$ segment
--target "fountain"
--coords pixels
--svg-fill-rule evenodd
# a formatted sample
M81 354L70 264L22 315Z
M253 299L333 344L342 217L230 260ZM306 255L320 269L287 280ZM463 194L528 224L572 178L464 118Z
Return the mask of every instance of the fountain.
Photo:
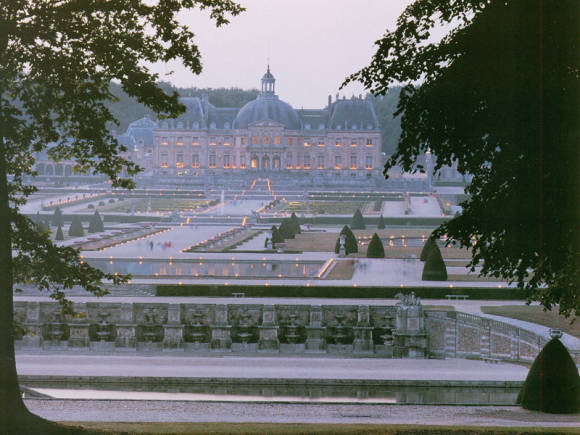
M244 311L239 314L237 328L237 338L242 342L238 345L236 350L244 352L253 351L256 349L251 349L250 342L254 334L253 335L254 324L251 313L247 311Z
M65 338L65 324L63 320L62 315L59 311L54 311L50 317L50 321L47 326L47 333L46 333L48 340L46 344L51 347L59 347L63 344L61 343Z
M196 310L191 313L191 319L189 325L189 332L188 337L192 343L192 348L197 351L203 347L210 347L208 346L203 346L206 341L207 333L207 326L205 322L206 314L202 311Z

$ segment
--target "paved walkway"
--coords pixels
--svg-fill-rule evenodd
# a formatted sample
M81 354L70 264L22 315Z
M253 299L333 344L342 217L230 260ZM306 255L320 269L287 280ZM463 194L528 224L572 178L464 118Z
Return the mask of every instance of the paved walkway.
M25 354L19 353L16 358L18 375L153 377L222 378L285 379L397 380L450 381L523 381L529 369L521 365L504 363L491 364L480 361L459 359L441 360L385 359L377 358L287 357L281 356L265 357L261 356L251 357L231 356L221 357L210 354L206 357L178 355L174 356L153 355L149 356L137 355L120 356L116 355L77 355Z
M327 423L435 425L557 427L578 428L579 414L569 415L547 414L525 410L515 406L473 406L383 405L306 404L294 404L203 402L79 400L25 400L27 407L33 412L45 418L62 421L187 422L223 422L240 423L244 422L283 423Z

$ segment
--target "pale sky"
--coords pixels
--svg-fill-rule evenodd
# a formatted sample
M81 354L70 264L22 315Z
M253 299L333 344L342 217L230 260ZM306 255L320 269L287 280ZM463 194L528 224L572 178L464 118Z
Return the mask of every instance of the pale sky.
M231 23L218 29L205 13L194 11L182 14L181 21L191 27L202 55L203 71L200 76L195 76L178 63L153 66L153 71L160 73L162 80L169 81L180 87L239 87L245 89L258 88L269 58L271 70L276 79L276 94L295 108L323 108L330 93L334 98L342 81L350 74L368 64L375 51L374 42L382 36L387 28L393 29L396 19L410 0L238 0L247 9L244 13L231 19ZM361 85L351 85L339 93L348 97L366 92ZM175 71L171 76L164 75L171 71Z

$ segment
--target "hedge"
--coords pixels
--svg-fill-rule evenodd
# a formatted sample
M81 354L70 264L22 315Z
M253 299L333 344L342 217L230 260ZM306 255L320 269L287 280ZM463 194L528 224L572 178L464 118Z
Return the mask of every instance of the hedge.
M452 216L445 217L384 217L384 221L387 226L409 226L432 227L438 226L450 220ZM347 216L327 216L301 217L299 218L300 224L304 224L308 223L316 225L349 225L351 222L351 218ZM277 223L281 222L280 218L270 217L261 217L260 222L268 224ZM368 217L367 215L364 219L366 225L377 225L378 223L379 217Z
M156 286L156 296L174 296L195 297L200 296L231 297L234 292L243 292L248 297L290 297L345 298L375 299L394 298L399 293L405 293L414 292L418 297L432 299L445 299L447 295L467 295L470 299L483 300L525 300L526 294L524 290L520 289L505 288L457 287L452 288L444 287L363 287L341 286L293 286L271 285L223 285L197 284L179 285L165 284Z

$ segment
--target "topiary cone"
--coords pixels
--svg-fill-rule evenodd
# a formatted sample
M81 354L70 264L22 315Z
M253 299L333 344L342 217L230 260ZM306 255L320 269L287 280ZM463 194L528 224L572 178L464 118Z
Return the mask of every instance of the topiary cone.
M426 261L432 249L438 245L436 243L430 236L425 243L421 252L420 256L420 260L422 261Z
M385 253L383 244L381 240L376 233L374 233L368 247L367 252L367 258L385 258Z
M422 275L422 280L431 281L447 281L447 273L445 264L438 246L435 246L430 252L424 264Z
M575 364L566 348L557 338L553 338L543 348L534 361L518 396L516 403L527 409L550 413L573 413L580 412L580 378Z

